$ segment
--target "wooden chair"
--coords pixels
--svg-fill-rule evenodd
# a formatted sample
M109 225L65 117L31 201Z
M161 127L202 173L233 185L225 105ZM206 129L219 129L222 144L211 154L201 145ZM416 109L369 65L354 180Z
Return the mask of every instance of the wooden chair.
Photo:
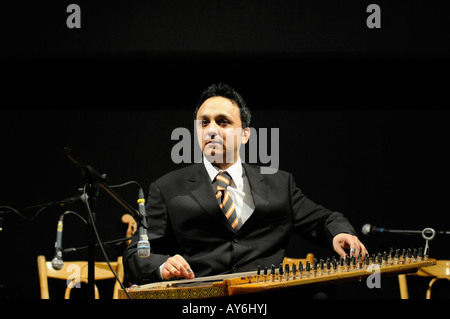
M45 256L41 255L37 257L40 286L41 299L50 299L49 295L48 278L52 278L66 280L67 284L67 287L65 291L65 299L70 299L71 290L79 283L88 283L88 261L72 261L64 262L63 268L57 271L52 268L51 262L46 260ZM95 262L95 280L115 279L115 277L106 262ZM133 217L128 214L124 214L121 219L123 223L128 224L126 235L129 238L137 229L137 224ZM116 261L110 263L114 271L122 282L125 274L124 273L121 255ZM119 290L121 289L119 282L116 279L115 283L113 293L113 299L118 299ZM99 292L97 287L95 284L95 298L99 300Z
M48 278L53 278L67 281L67 287L65 291L64 299L70 299L70 295L72 288L74 288L76 284L88 282L88 261L72 261L64 262L63 268L60 270L55 270L52 268L51 261L46 260L45 256L41 255L37 257L40 286L41 299L50 299L49 295ZM95 262L95 280L115 279L115 278L106 262ZM121 281L123 280L124 274L122 260L121 256L114 262L109 262ZM113 293L113 299L118 299L118 292L120 288L120 284L116 280ZM99 292L97 287L95 284L95 298L99 300Z
M450 260L437 260L436 265L428 267L421 268L414 274L408 274L408 276L415 276L428 277L432 278L429 283L428 288L426 292L426 299L431 299L431 295L432 287L437 280L444 279L450 280ZM401 299L409 299L409 295L407 283L407 278L405 274L401 274L397 276L399 281L400 293Z
M292 264L295 263L297 266L301 260L303 264L306 265L306 261L309 261L311 265L313 264L314 260L314 254L310 253L308 253L306 257L307 258L296 258L284 257L282 264L283 264L283 268L287 265L285 264L289 264L289 267L292 268Z
M121 219L122 222L129 225L128 226L126 233L126 237L129 237L133 235L137 230L137 223L135 219L129 214L124 214ZM127 243L128 246L132 240L128 240Z

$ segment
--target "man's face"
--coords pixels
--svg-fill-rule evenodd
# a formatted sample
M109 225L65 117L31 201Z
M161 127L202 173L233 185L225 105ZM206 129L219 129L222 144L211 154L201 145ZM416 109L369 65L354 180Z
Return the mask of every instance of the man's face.
M198 110L196 118L196 125L198 141L202 151L209 161L222 168L227 168L237 161L239 156L239 151L241 144L246 144L251 133L249 128L242 129L242 125L241 121L239 108L230 100L226 98L217 96L205 100Z

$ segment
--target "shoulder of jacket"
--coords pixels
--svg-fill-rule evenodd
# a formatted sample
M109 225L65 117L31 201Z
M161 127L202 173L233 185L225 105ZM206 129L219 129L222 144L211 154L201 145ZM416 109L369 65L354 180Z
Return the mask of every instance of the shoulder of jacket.
M160 184L164 184L169 181L173 181L174 179L183 178L187 179L195 170L200 170L202 165L201 163L197 163L195 164L191 164L187 166L168 172L156 179L153 183Z
M291 173L283 170L277 169L276 172L270 174L264 173L262 173L263 170L261 169L265 166L255 165L256 164L243 163L244 167L245 168L249 168L255 171L263 177L266 178L275 178L280 177L287 178L291 175L293 175Z

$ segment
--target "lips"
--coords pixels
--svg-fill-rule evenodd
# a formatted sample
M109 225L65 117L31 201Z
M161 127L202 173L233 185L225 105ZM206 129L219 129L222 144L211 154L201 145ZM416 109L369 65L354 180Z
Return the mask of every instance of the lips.
M215 140L208 140L210 141L206 141L205 145L221 145L221 143Z

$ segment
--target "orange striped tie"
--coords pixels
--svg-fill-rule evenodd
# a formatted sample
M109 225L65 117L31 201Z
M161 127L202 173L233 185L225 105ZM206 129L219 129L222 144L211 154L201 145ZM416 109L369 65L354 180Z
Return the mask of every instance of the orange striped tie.
M215 180L217 185L216 192L216 197L219 203L219 205L225 215L225 216L230 223L232 228L235 229L238 225L239 221L236 212L234 203L227 190L227 188L230 184L231 180L231 176L226 172L222 172L217 175Z

